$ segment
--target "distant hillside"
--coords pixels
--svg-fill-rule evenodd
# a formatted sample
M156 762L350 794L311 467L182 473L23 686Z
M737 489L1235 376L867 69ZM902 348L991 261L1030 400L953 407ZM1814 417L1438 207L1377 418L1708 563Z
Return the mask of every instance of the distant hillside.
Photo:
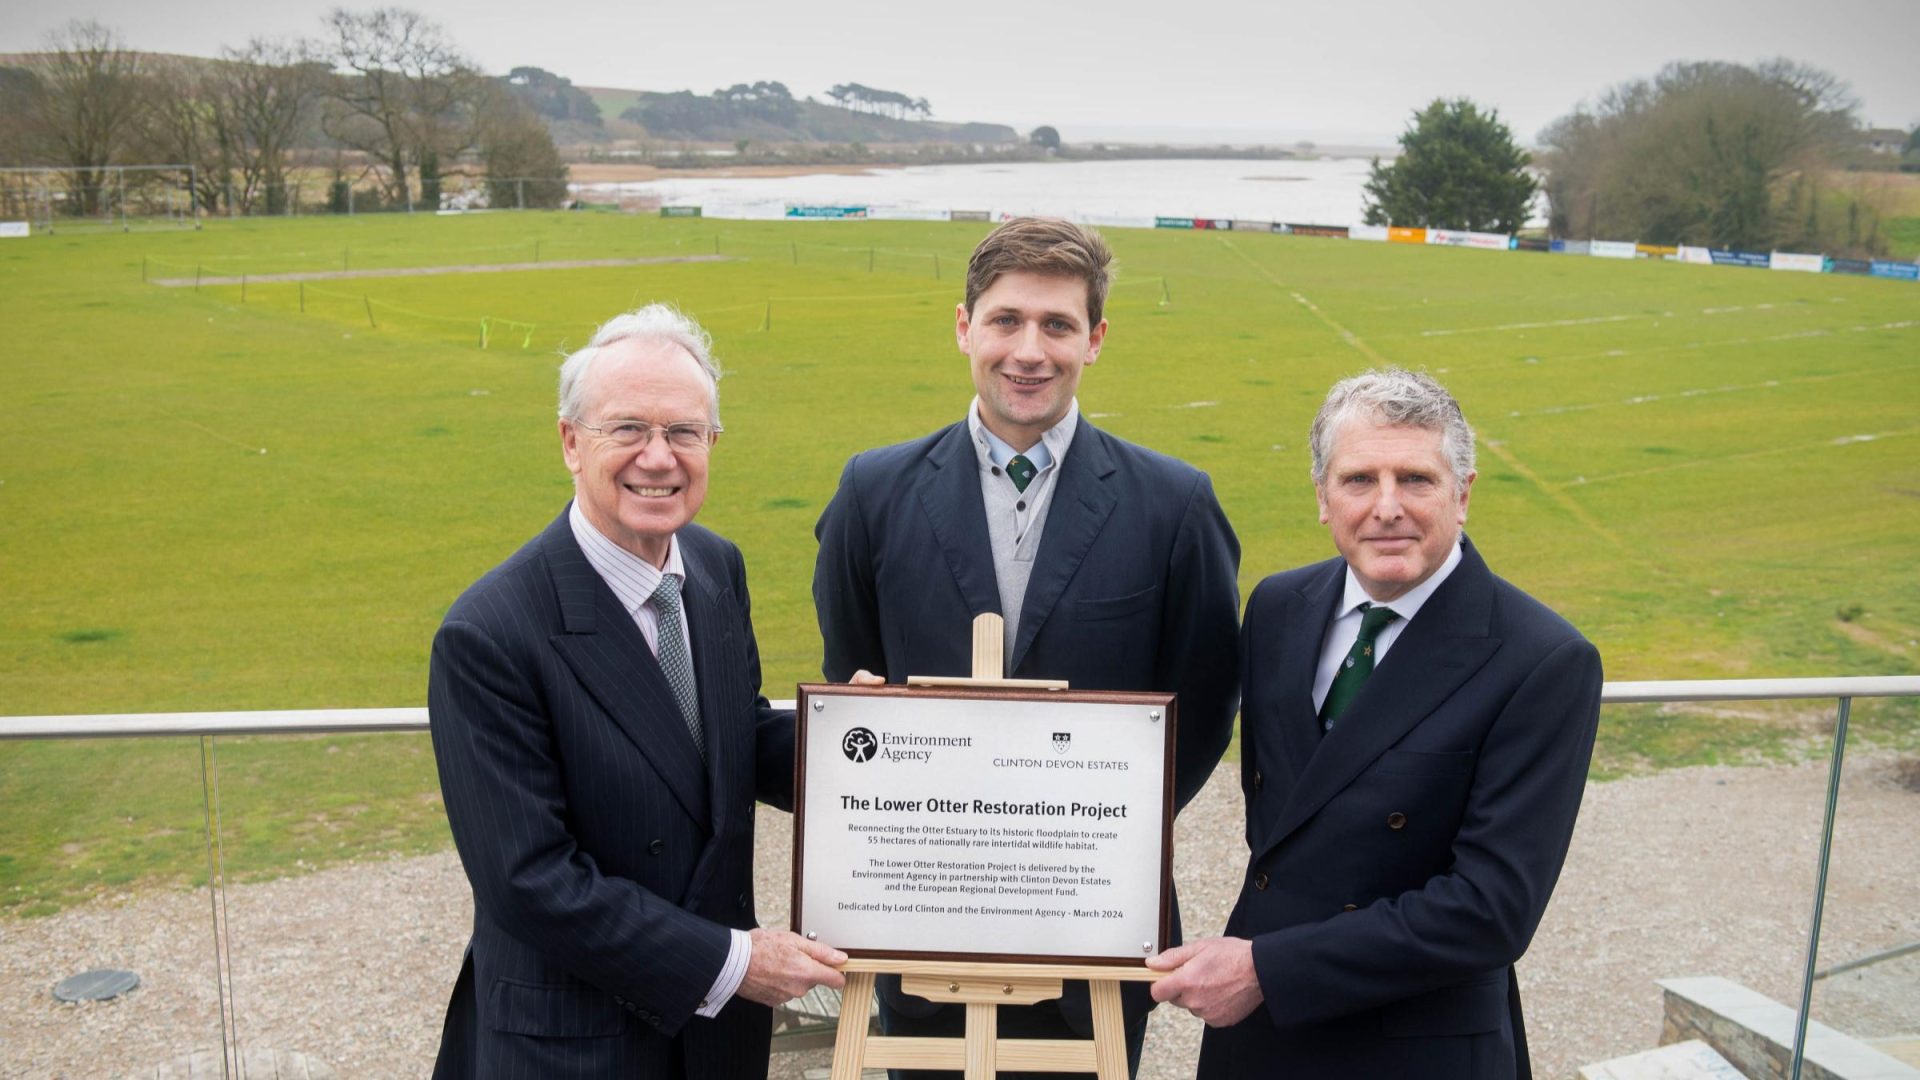
M730 143L741 139L775 143L902 143L1011 144L1023 142L1021 134L1008 124L960 123L903 119L804 100L785 100L774 103L730 102L712 95L697 95L690 92L665 93L582 86L611 124L616 119L639 125L653 138Z

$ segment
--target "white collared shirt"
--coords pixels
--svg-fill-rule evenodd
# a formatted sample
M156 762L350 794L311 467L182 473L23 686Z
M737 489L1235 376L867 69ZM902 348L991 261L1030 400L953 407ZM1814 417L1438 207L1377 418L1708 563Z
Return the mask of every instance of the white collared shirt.
M586 518L576 499L569 508L569 524L584 556L633 619L651 652L658 656L658 612L651 600L664 575L679 576L685 593L686 574L676 536L669 538L667 558L663 567L657 567L606 537ZM711 989L696 1010L696 1015L711 1018L717 1014L737 991L751 960L751 937L746 931L731 928L730 952ZM691 663L692 639L687 626L684 601L677 616Z
M1313 685L1313 702L1316 712L1322 707L1341 664L1358 637L1363 617L1359 607L1364 603L1393 610L1399 617L1386 625L1375 639L1375 666L1382 662L1393 644L1427 601L1459 564L1462 558L1461 542L1457 540L1440 567L1424 581L1393 601L1382 603L1374 601L1367 593L1350 566L1345 569L1345 586L1341 603L1324 639Z
M1067 412L1060 421L1042 433L1040 441L1024 451L1017 450L987 428L980 418L980 401L976 395L969 407L967 421L980 469L984 493L988 484L1012 485L1005 475L1006 464L1017 454L1025 454L1037 473L1013 505L1013 537L1017 545L1036 520L1043 520L1043 509L1050 500L1055 478L1077 431L1078 411L1077 398L1071 401Z

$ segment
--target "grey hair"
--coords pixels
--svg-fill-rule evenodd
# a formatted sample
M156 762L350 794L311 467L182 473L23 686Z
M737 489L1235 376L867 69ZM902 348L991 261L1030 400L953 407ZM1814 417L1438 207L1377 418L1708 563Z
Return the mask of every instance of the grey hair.
M1310 432L1313 483L1324 484L1334 440L1340 428L1354 417L1366 417L1389 425L1408 426L1442 433L1442 450L1457 483L1475 471L1475 436L1455 398L1430 375L1398 368L1373 369L1334 384L1313 420Z
M628 340L647 340L677 344L691 354L707 377L710 386L711 422L719 423L717 382L723 374L712 354L712 338L697 322L670 305L655 302L633 311L614 316L596 330L587 345L567 356L559 369L558 414L561 419L580 419L589 378L597 358L605 346Z

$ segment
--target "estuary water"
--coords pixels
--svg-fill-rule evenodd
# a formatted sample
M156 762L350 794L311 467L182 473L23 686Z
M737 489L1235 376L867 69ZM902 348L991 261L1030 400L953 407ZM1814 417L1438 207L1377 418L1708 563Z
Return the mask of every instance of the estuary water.
M613 195L658 199L662 205L700 206L706 216L757 219L782 218L790 205L868 207L874 217L935 218L955 210L1008 214L1047 214L1092 223L1150 225L1156 216L1223 218L1333 224L1358 223L1369 162L1363 158L1258 160L1163 160L918 166L876 169L857 175L814 174L773 178L676 177L644 182L575 185L586 199Z

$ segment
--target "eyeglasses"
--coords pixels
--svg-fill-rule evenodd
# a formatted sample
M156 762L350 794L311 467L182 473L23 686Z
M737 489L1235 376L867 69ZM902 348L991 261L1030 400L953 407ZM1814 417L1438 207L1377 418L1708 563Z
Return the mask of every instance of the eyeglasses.
M569 418L572 423L621 448L643 448L650 444L656 432L664 436L670 448L677 453L704 453L711 449L713 437L725 430L717 423L684 421L661 425L635 420L617 420L600 427L575 418Z

